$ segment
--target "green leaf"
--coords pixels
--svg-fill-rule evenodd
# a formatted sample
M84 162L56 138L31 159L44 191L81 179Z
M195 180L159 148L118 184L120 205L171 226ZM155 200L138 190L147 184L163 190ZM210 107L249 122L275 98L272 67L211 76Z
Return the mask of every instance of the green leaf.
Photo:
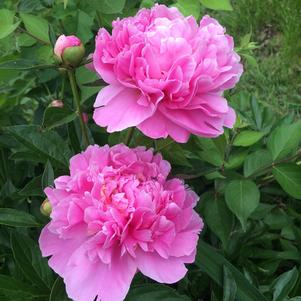
M0 208L0 224L15 227L37 227L42 226L36 221L35 217L28 213L14 209L8 208Z
M32 125L20 125L3 128L31 151L35 153L42 159L45 164L49 159L52 164L60 167L64 166L68 166L69 159L71 156L71 152L67 144L57 133L52 131L42 132L40 127Z
M213 165L218 167L222 165L224 160L224 154L222 150L216 142L215 140L206 138L195 137L195 140L197 144L201 149L201 151L197 151L196 153L200 158L202 160L208 162Z
M248 177L261 170L271 165L272 163L272 158L271 154L268 150L260 149L255 152L250 154L245 158L244 165L244 177Z
M57 107L49 107L45 110L43 120L42 127L49 129L53 129L54 128L68 123L74 120L77 116L78 115L74 112L65 107L61 108Z
M221 287L224 285L223 280L223 274L224 266L226 266L231 273L234 280L237 286L237 300L250 301L267 301L267 299L260 293L258 289L249 282L240 271L235 268L232 264L221 255L212 247L206 243L200 240L198 244L198 250L195 264Z
M43 176L39 176L31 179L18 193L22 196L31 196L29 197L36 196L44 196L41 185L42 177Z
M55 281L52 287L51 292L49 297L49 301L68 301L70 300L66 294L65 285L62 279L63 278L58 277Z
M242 165L248 153L248 150L244 149L239 149L231 152L227 162L225 162L225 169L236 169Z
M223 301L235 301L235 299L237 291L237 286L234 278L233 277L231 270L225 265L223 268Z
M54 182L54 172L51 164L48 160L47 162L42 176L42 187L43 189L49 186L52 186Z
M14 257L17 264L21 270L25 278L27 278L30 282L34 284L38 287L46 291L50 291L51 286L52 288L53 278L52 273L49 267L48 268L47 260L41 256L40 250L33 240L32 240L27 236L20 234L16 232L12 232L11 239L11 244Z
M140 8L149 8L149 9L153 7L155 3L154 0L142 0L141 5L140 3Z
M285 192L297 199L301 199L301 166L298 165L293 163L284 163L280 165L274 166L272 171L275 178Z
M93 36L91 29L93 25L93 18L82 10L78 10L77 17L77 28L76 35L80 38L82 43L84 44L88 42ZM100 3L102 2L104 1L100 1Z
M254 144L260 140L264 135L264 133L260 132L252 131L248 130L250 131L244 131L239 133L235 138L233 144L235 146L241 146L245 147L250 146Z
M144 285L135 286L131 289L126 299L126 301L152 301L156 300L167 301L190 301L192 300L188 297L183 295L181 295L175 290L169 287L164 285L154 284L142 284Z
M13 60L0 63L0 70L24 70L41 69L52 68L56 67L54 65L50 65L40 64L38 61L34 60L23 59L19 59L17 60Z
M97 0L98 4L97 5L97 9L99 9L102 13L109 14L121 13L125 5L126 0L113 0L115 1L107 0L103 0L101 1Z
M299 273L296 267L293 268L293 269L282 274L276 279L272 285L273 293L273 301L283 301L288 295L294 287L297 281Z
M260 196L260 192L255 183L249 180L233 180L226 186L225 191L225 196L226 202L229 208L237 217L241 223L244 230L246 230L246 223L248 218L251 214L257 207L259 203Z
M219 10L232 11L233 9L230 0L200 0L201 3L207 8L215 10Z
M6 37L16 30L15 29L19 26L20 22L16 22L14 25L14 12L11 11L7 9L0 9L1 31L0 29L0 39L2 39Z
M189 0L191 1L183 0L177 0L176 4L174 4L175 8L176 6L184 16L189 16L191 15L198 19L200 15L201 6L199 0Z
M48 22L43 18L39 16L35 16L30 14L21 13L20 15L23 22L27 31L35 37L41 40L46 43L50 43L49 36L49 31Z
M289 125L284 124L275 129L271 134L268 141L267 145L272 154L273 160L280 159L291 153L293 151L297 149L301 142L301 120L293 124Z
M204 195L202 199L204 203L204 215L206 223L209 227L218 237L222 242L225 247L229 240L230 234L234 224L234 217L227 207L224 200L221 198L216 198L213 192L209 192Z
M30 285L14 278L9 276L0 274L0 292L4 292L6 294L12 293L16 294L20 294L22 295L24 299L22 300L27 300L26 297L28 297L41 294L41 291L40 291L36 288L31 287Z

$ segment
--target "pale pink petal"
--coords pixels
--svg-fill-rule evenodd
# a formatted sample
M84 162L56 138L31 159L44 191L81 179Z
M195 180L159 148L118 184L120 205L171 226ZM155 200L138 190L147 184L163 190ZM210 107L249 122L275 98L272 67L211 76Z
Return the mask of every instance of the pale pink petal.
M98 94L95 102L94 105L95 108L106 105L114 98L119 96L118 95L122 92L123 92L124 88L122 85L109 85L105 87L101 89L101 90Z

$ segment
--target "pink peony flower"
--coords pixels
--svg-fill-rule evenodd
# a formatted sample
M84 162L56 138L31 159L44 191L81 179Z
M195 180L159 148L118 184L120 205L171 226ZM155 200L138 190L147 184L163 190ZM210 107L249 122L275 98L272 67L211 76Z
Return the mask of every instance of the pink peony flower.
M95 102L94 120L99 125L107 128L108 132L120 131L132 126L136 126L146 135L152 138L165 138L169 135L178 142L186 142L191 134L207 137L216 137L223 133L223 127L232 127L235 121L235 112L229 107L226 99L222 96L223 91L234 87L241 75L243 70L239 56L235 53L233 40L231 36L225 34L225 29L214 19L204 15L199 26L193 16L185 18L176 8L169 8L163 5L156 5L151 9L141 9L136 16L114 21L112 35L101 27L96 38L96 48L93 55L94 65L97 72L109 85L100 91Z
M54 52L57 57L62 58L62 56L64 52L64 50L71 47L80 46L81 44L81 40L77 37L73 35L70 36L60 35L55 44L54 48Z
M50 256L49 265L64 279L69 297L76 301L93 301L96 296L98 301L119 301L124 300L134 276L137 271L161 283L173 283L178 281L188 272L184 264L194 262L198 235L203 226L202 220L193 209L198 199L197 195L186 187L180 179L167 179L171 165L158 154L154 155L152 150L146 150L143 146L131 149L124 145L108 146L100 147L96 145L88 147L86 151L71 158L70 165L70 176L61 176L55 180L55 188L46 187L45 192L52 206L51 221L42 231L39 241L43 256Z

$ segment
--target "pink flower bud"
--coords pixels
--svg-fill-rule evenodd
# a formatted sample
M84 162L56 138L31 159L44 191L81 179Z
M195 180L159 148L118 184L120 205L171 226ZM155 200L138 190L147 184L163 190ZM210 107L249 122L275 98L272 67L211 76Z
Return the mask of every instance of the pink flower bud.
M63 62L69 65L76 66L80 63L84 55L85 51L83 44L82 44L80 39L73 35L69 36L61 35L57 40L54 47L54 53L56 56L59 62Z
M65 105L64 104L62 100L53 100L50 105L52 107L57 107L61 108Z
M88 117L87 113L83 112L82 115L84 123L88 123Z

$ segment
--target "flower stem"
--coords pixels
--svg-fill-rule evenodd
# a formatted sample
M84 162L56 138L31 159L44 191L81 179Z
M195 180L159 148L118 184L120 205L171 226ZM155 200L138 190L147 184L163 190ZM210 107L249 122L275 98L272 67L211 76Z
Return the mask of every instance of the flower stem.
M89 145L89 141L86 127L84 122L83 115L81 110L80 97L76 81L75 74L73 69L69 70L68 71L68 75L72 91L74 100L74 105L76 109L76 112L79 118L81 130L85 148Z
M133 128L130 128L125 139L124 143L129 146L130 144L134 133L135 127L131 127Z

